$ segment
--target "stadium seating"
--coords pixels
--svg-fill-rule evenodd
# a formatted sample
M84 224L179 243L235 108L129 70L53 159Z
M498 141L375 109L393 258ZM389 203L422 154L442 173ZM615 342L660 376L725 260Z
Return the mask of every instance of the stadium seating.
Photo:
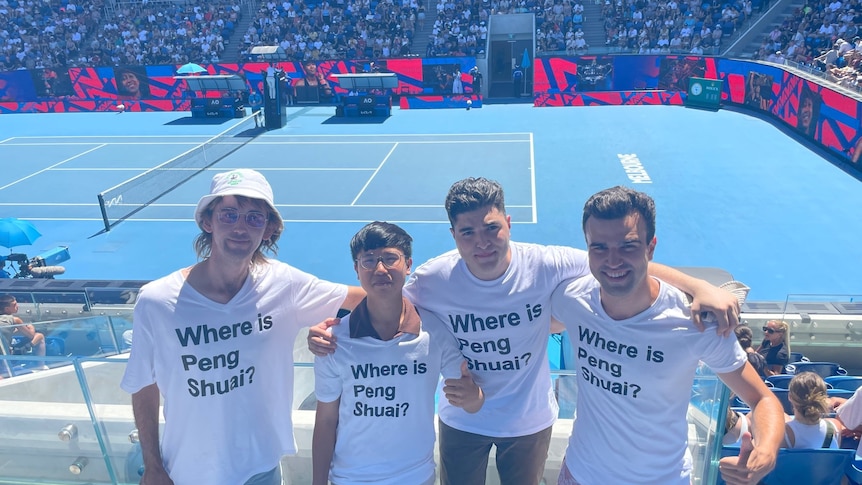
M780 449L775 469L766 476L759 484L764 485L786 485L790 484L807 485L841 485L843 480L851 473L855 450L835 449ZM739 455L739 447L723 447L722 452L722 457ZM723 485L726 483L720 476L716 484Z
M862 376L855 376L845 375L843 376L830 376L825 378L826 383L835 389L842 389L852 391L854 391L862 385Z
M832 376L847 375L847 371L838 364L833 362L798 362L796 363L788 364L785 368L786 374L795 374L805 372L814 372L824 378Z
M781 389L787 389L790 381L794 375L783 374L779 374L766 377L765 381L768 387L776 388Z
M789 362L791 363L802 362L807 362L811 361L800 352L790 352L789 358Z

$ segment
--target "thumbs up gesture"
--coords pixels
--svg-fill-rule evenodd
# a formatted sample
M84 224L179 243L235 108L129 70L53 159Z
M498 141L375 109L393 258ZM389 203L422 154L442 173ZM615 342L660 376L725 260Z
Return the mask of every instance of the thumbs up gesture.
M485 398L483 392L474 381L472 375L469 371L466 360L461 363L461 377L446 379L444 382L443 392L449 403L454 406L459 407L470 413L474 413L481 409Z
M739 456L735 457L724 457L719 463L719 469L722 477L728 485L755 485L775 466L774 458L770 461L763 456L759 456L755 449L750 432L745 432L742 436Z

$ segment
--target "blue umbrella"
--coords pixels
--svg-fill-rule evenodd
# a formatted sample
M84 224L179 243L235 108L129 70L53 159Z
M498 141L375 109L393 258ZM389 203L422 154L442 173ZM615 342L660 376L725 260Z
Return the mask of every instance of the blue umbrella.
M197 64L193 63L188 63L183 65L177 70L177 74L195 74L200 73L207 72L207 69Z
M531 65L530 57L527 48L525 48L523 54L521 63L521 67L525 69L529 68Z
M14 218L4 218L0 220L0 246L11 248L15 246L30 245L37 239L41 237L41 233L30 222Z

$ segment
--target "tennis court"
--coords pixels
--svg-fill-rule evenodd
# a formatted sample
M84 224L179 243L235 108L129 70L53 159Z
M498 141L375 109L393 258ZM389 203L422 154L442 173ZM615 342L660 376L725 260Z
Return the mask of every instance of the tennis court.
M366 222L379 219L402 224L414 237L415 263L454 247L442 205L448 186L466 176L483 176L500 181L505 187L514 240L584 247L579 214L588 195L607 187L624 183L649 193L657 200L658 220L656 260L670 265L721 267L752 287L751 300L784 300L787 294L862 294L862 228L855 219L862 204L862 184L766 121L729 110L711 112L668 106L635 106L536 108L526 105L491 105L472 110L396 110L384 123L362 124L331 123L335 108L290 108L287 127L239 141L228 156L105 232L96 195L183 154L227 129L236 119L219 124L192 124L188 113L135 113L25 114L0 117L0 159L4 160L0 183L0 216L33 220L44 236L32 246L14 248L32 256L58 245L68 245L72 255L63 278L152 279L195 260L191 242L197 230L192 217L197 199L207 191L212 173L240 167L259 169L273 183L276 203L287 222L278 257L302 269L334 281L355 282L348 250L348 239ZM167 175L170 181L181 171L196 173L188 167Z

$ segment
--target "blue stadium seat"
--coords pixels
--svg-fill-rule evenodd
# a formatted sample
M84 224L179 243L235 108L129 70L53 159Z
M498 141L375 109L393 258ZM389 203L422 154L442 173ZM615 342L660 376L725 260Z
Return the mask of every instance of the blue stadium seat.
M763 485L785 485L790 484L823 485L840 485L845 477L852 472L852 466L855 454L855 450L833 449L780 449L775 468L759 483ZM722 447L722 457L739 455L739 447ZM726 483L720 476L716 484L723 485Z
M852 485L862 485L862 461L858 460L852 463L847 474L849 480Z
M46 356L65 356L65 342L62 338L54 337L45 337L46 349Z
M827 389L827 395L830 397L839 397L844 399L848 399L852 397L855 391L852 391L844 389Z
M765 381L768 387L776 388L781 389L788 389L789 383L793 376L794 375L783 374L779 374L766 377Z
M856 376L845 375L841 376L830 376L825 378L826 383L831 385L833 389L842 389L852 391L854 391L862 385L862 376Z
M793 409L788 396L789 391L786 389L779 389L773 388L771 390L777 397L781 403L785 413L789 415L794 415Z
M789 364L785 367L787 374L793 374L805 372L814 372L824 378L832 376L843 375L847 375L847 371L838 364L833 362L799 362L795 363Z
M790 352L789 358L789 362L791 363L802 362L809 362L811 361L800 352Z

